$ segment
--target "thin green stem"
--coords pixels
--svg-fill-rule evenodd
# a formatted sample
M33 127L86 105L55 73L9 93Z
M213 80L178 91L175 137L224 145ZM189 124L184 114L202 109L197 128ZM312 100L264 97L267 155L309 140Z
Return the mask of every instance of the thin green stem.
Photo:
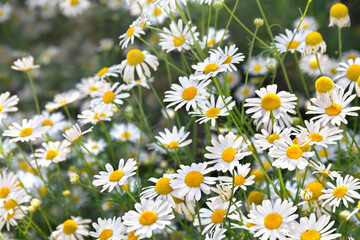
M33 80L29 72L30 71L27 71L25 72L29 80L31 88L31 90L34 100L37 112L38 114L42 113L40 111L40 109L37 97L35 90L35 89L34 85Z

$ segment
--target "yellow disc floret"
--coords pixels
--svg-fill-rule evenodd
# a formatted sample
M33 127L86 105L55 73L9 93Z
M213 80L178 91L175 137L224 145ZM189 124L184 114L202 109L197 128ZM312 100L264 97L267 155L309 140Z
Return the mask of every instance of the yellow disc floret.
M256 191L252 191L248 196L248 201L251 206L252 204L253 202L256 205L258 205L262 203L263 198L263 194L261 192L254 190Z
M264 109L268 111L272 111L276 109L281 106L281 100L279 96L273 93L267 93L261 100L261 107Z
M134 66L140 64L145 60L145 56L143 52L137 49L132 49L128 52L127 57L127 63L132 66Z
M336 188L335 188L333 192L333 196L337 198L341 198L345 196L347 192L347 187L345 186L340 186Z
M196 95L197 93L197 89L194 87L189 87L185 89L184 90L182 94L182 98L187 101L189 101L193 99Z
M156 213L152 211L144 211L140 216L139 220L140 224L148 226L153 224L157 221L158 217Z
M339 3L337 3L332 6L330 10L330 16L338 19L343 18L347 16L348 16L348 9L346 5Z
M322 35L320 33L316 32L312 32L310 33L306 36L305 41L306 45L315 46L319 44L323 41Z
M360 76L360 65L358 64L354 64L349 66L346 72L346 76L349 80L353 81L357 81Z
M52 149L50 151L49 149L46 153L45 158L47 160L53 160L57 155L58 157L59 151Z
M204 69L204 73L207 74L211 72L214 72L218 70L218 65L216 64L207 64Z
M286 151L286 154L288 158L296 160L300 158L302 156L303 152L300 147L300 145L296 144L293 145L288 147Z
M99 235L99 239L102 240L106 240L113 236L113 231L110 229L104 229Z
M114 92L112 91L106 91L103 96L103 98L102 98L104 103L106 104L113 103L114 100L116 96Z
M156 192L160 194L161 195L165 195L170 193L174 190L173 189L170 185L170 180L172 179L168 178L164 177L164 178L159 179L156 184L155 187Z
M31 128L25 128L21 130L20 133L20 137L26 137L32 134L33 133L33 129Z
M63 231L65 234L70 235L76 232L78 224L73 220L71 219L66 220L63 224Z
M226 217L226 211L223 209L218 209L214 211L211 216L211 219L214 224L218 224L223 222L224 220L225 215Z
M324 188L322 184L317 181L313 181L309 183L305 186L305 190L310 190L312 193L312 200L316 200L323 194L322 191Z
M272 144L274 144L275 140L280 140L280 136L277 134L272 134L267 137L267 141Z
M334 83L332 79L328 77L324 76L322 76L316 80L315 85L316 90L320 93L324 93L328 92L333 89L334 85Z
M200 186L204 179L204 177L202 173L198 171L192 171L188 173L187 174L185 177L185 184L190 187L192 188L196 188Z
M281 226L282 222L282 218L280 214L276 213L269 213L264 219L264 225L267 229L274 230L272 229L277 229Z
M311 229L309 229L305 231L301 234L301 240L319 240L321 239L321 235L315 230Z
M232 148L227 148L223 151L222 155L222 159L226 162L230 162L234 160L235 156L238 153Z
M206 116L209 117L215 117L220 113L220 109L216 107L212 108L211 108L206 111Z
M124 172L121 170L115 170L117 171L113 171L109 176L109 180L113 182L117 182L118 181L124 176Z
M174 45L175 47L179 47L179 46L183 45L183 44L185 41L184 37L178 36L180 37L175 37L173 40Z
M327 106L326 111L327 115L331 116L335 116L340 114L342 112L342 108L339 104L333 103L328 107Z

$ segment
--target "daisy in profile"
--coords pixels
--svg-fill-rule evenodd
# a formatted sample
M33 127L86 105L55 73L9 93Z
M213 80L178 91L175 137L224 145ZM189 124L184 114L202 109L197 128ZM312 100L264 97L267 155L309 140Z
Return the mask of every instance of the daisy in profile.
M323 39L321 34L318 32L309 32L305 38L305 45L302 54L305 55L313 54L322 53L326 52L326 48L327 48L326 44Z
M109 218L110 219L103 219L99 218L97 219L97 223L93 221L92 225L95 230L95 232L91 231L90 236L97 239L98 240L110 240L125 239L126 232L126 228L121 221L121 217L113 217L113 219Z
M256 56L258 57L252 56L249 62L248 63L243 65L243 71L246 72L249 67L249 74L254 76L265 75L268 70L268 68L266 66L266 59L262 56Z
M293 203L286 200L277 199L274 204L269 200L264 200L261 205L257 206L257 208L252 209L248 215L248 222L252 224L251 231L255 231L254 237L258 237L262 236L261 239L286 239L285 235L284 233L288 232L289 227L294 221L298 215L293 213L295 213L298 207L294 206L293 207Z
M15 112L19 109L15 106L18 104L19 100L19 99L17 96L17 95L10 96L10 94L9 92L5 92L0 95L0 119L4 119L7 117L7 113L14 112Z
M23 119L21 125L15 122L10 125L7 130L4 131L3 136L7 136L12 138L10 140L9 143L21 141L22 142L26 142L33 141L41 137L45 134L49 127L47 126L42 126L43 119L42 118L37 116L32 119L28 120L29 119Z
M173 196L173 189L170 185L170 181L174 179L174 176L171 174L163 174L162 178L157 179L155 178L150 178L149 181L155 183L155 186L151 186L143 188L142 190L140 199L150 199L161 200L165 202L170 202L172 206L175 206L175 202Z
M241 102L245 99L249 97L251 97L255 95L256 87L255 85L251 84L248 83L247 85L243 84L238 87L233 94L233 95L237 101Z
M19 59L16 60L11 67L13 70L26 72L31 70L32 69L38 68L41 66L37 65L34 65L34 58L31 56L27 56L29 57L26 57Z
M90 106L94 106L98 104L113 104L113 103L121 105L123 103L122 99L129 97L130 95L131 94L127 93L122 92L126 89L124 84L120 85L120 84L121 83L117 82L112 85L110 84L109 84L102 90L95 91L91 93L91 97L93 98L91 101Z
M70 128L71 129L66 130L64 134L63 135L69 142L74 143L80 140L81 140L82 136L87 133L91 132L93 127L92 127L85 131L82 131L79 125L77 123Z
M213 47L217 44L223 39L224 40L228 39L230 35L229 34L227 30L223 29L217 29L216 31L214 27L209 27L207 35L203 37L201 44L202 47L205 48L207 47L208 49Z
M337 230L336 228L330 229L335 223L335 221L330 222L331 216L323 215L317 221L315 215L313 212L308 219L308 217L303 217L300 219L300 223L295 222L289 234L290 238L295 240L310 239L327 239L325 240L338 239L342 235L338 233L332 233Z
M244 61L245 57L243 53L237 53L238 49L235 44L232 44L230 47L226 46L225 45L225 49L223 51L219 46L217 49L213 49L211 50L211 54L214 54L222 57L225 56L226 56L226 60L222 63L224 64L228 64L228 68L227 69L229 72L236 71L238 70L234 64L240 64L238 63Z
M360 180L350 175L346 175L345 177L339 176L336 179L336 186L330 182L326 183L329 189L321 190L324 194L319 197L319 200L324 200L322 206L328 205L329 207L333 207L333 213L336 209L340 205L341 201L347 209L349 205L348 202L352 203L356 202L352 198L360 199L360 194L356 190L360 189Z
M299 26L299 30L302 31L316 31L319 29L319 25L315 17L311 16L305 16L302 21L300 27L299 25L301 20L301 17L297 19L293 22L293 27L295 30Z
M281 34L277 36L274 37L276 47L280 53L284 53L287 51L293 53L296 51L301 53L304 47L305 43L304 41L306 36L306 33L302 32L298 32L295 34L296 30L292 31L288 29L284 29L286 34Z
M262 130L261 128L261 134L255 134L254 136L256 140L255 141L255 146L260 147L262 151L263 150L266 150L274 146L274 142L277 140L280 140L284 138L284 136L288 136L291 134L292 128L282 128L278 126L274 126L274 128L270 132L263 128Z
M135 75L135 69L139 78L142 79L146 76L147 78L151 77L151 73L149 67L149 66L155 71L156 71L159 64L157 57L154 56L150 54L146 51L142 51L134 48L129 51L127 55L126 60L123 60L120 65L120 71L122 75L125 82L128 82L132 80L136 80Z
M248 163L241 165L237 166L237 170L234 171L234 175L233 177L229 177L223 176L225 177L219 177L219 180L225 182L223 183L233 184L233 181L236 187L240 187L241 188L245 191L247 190L247 187L245 186L250 186L254 184L254 181L255 175L252 175L248 176L251 170L250 165L250 163Z
M91 3L87 0L62 0L61 4L60 2L60 7L62 11L63 14L68 17L75 17L81 14L90 7Z
M277 125L281 127L285 126L290 126L290 122L286 121L288 114L296 114L295 108L296 104L297 97L293 94L283 91L277 92L277 85L273 84L266 87L267 88L263 87L259 90L255 91L259 98L251 98L245 99L244 107L251 107L246 110L246 114L252 114L251 118L260 120L257 123L257 128L263 123L267 123L272 122L272 117L274 120L274 125Z
M192 68L196 71L194 75L194 79L199 80L205 80L216 76L221 72L225 72L228 70L229 64L225 63L227 59L227 56L223 55L224 56L217 54L211 54L210 57L206 58L203 62L201 62L196 65L192 65Z
M111 121L111 117L113 116L113 112L111 110L111 106L112 105L108 104L97 103L93 108L86 110L85 110L78 115L78 120L81 125L84 125L90 123L94 125L98 123L100 121Z
M185 76L183 77L179 77L179 84L172 83L171 90L165 92L165 97L164 102L171 102L167 106L167 108L172 107L176 104L175 111L176 111L185 105L188 112L191 106L195 110L197 106L197 103L206 100L206 96L209 95L206 88L212 80L199 81L194 79L193 75L190 75L189 78Z
M206 235L205 240L221 240L225 238L226 236L225 234L227 230L224 228L215 228L215 229Z
M213 171L213 168L207 168L207 163L201 163L197 164L192 162L191 166L180 165L180 167L174 175L174 179L170 181L170 186L175 190L174 195L175 196L181 199L181 198L185 197L187 202L194 200L199 201L201 197L201 193L203 192L208 195L211 191L210 187L207 185L211 185L215 184L216 178L204 176Z
M41 167L47 168L52 163L58 163L66 160L67 155L70 151L70 147L69 149L70 143L66 140L62 140L64 141L50 142L43 142L42 144L43 148L36 149L35 152L35 159L33 163L37 162L37 164Z
M194 42L194 38L196 42L198 39L199 34L196 30L196 26L195 26L190 29L188 24L184 26L183 21L179 19L177 24L173 22L170 23L170 29L166 28L163 29L164 33L160 33L160 41L159 45L161 46L164 51L165 49L167 53L168 52L175 50L180 51L178 52L190 50L192 44L193 46Z
M134 207L135 207L136 211L132 210L125 213L123 219L124 223L128 228L129 232L135 231L134 235L141 235L151 238L154 230L159 229L164 229L166 225L170 225L173 218L171 205L167 202L164 202L160 200L155 201L151 200L142 199L140 203L136 203Z
M96 175L94 176L95 180L93 181L93 185L96 186L102 186L102 188L101 192L102 192L108 189L110 193L115 187L119 185L120 186L124 184L128 178L136 174L136 168L137 170L136 162L134 159L130 158L125 163L124 159L120 159L117 170L114 171L113 167L108 163L105 165L106 171L100 171L99 174L101 175Z
M224 136L219 134L218 139L212 139L211 142L213 146L207 146L206 150L210 152L204 155L205 159L206 158L211 160L206 163L211 164L216 164L212 166L215 170L225 172L227 171L232 172L235 166L239 166L239 161L245 157L250 155L253 153L250 151L246 151L247 145L243 141L243 137L238 137L232 132L231 132Z
M195 116L196 117L201 117L195 122L199 122L201 124L210 121L212 126L215 127L216 119L221 116L228 116L230 112L235 105L235 102L233 101L231 96L227 98L223 99L226 101L223 101L222 96L217 97L219 98L215 102L215 96L211 94L210 98L210 102L209 100L205 100L204 102L199 102L198 105L199 109L195 109L194 111L188 113Z
M333 5L330 10L330 20L329 27L333 26L337 26L338 28L349 27L350 27L351 22L350 21L349 12L347 6L341 3L337 3Z
M11 5L7 3L2 4L1 2L0 4L0 13L1 11L0 18L0 23L2 23L9 19L10 15L11 15L12 9Z
M356 58L355 60L351 59L350 59L345 62L343 62L339 63L339 67L337 69L337 75L334 79L335 82L339 85L345 89L349 86L349 92L352 93L354 89L355 88L358 98L360 95L360 87L358 83L359 82L358 80L360 76L360 58Z
M139 141L140 139L140 129L133 124L131 123L129 123L125 124L122 123L118 124L114 124L112 127L112 128L109 133L111 138L121 141L130 141L135 143Z
M105 80L106 78L113 77L118 77L119 71L119 64L118 64L108 67L104 67L100 69L94 77L99 81L100 80Z
M356 96L355 94L353 95L349 92L344 93L344 89L340 87L336 87L333 91L331 95L327 95L324 97L319 99L315 98L311 98L310 100L315 106L309 106L306 114L314 114L318 115L314 117L310 120L314 120L320 123L324 126L328 123L339 126L342 123L346 124L349 122L345 119L347 115L352 116L359 116L355 111L360 110L360 107L347 107Z
M102 90L106 87L108 83L104 80L105 81L99 81L97 76L91 76L93 77L82 78L80 82L76 84L76 87L81 94L82 97L86 97L90 95L91 95L91 93L95 91Z
M319 68L325 70L328 62L329 61L329 57L327 55L323 54L318 54L318 58L319 62L317 60L315 55L314 54L310 54L312 55L301 56L299 64L300 64L300 67L303 72L312 77L319 77L321 74Z
M145 33L141 27L135 22L133 22L129 27L125 34L120 35L119 39L121 39L119 45L122 49L127 48L129 43L131 44L135 43L134 42L135 37L140 37L140 35L144 35Z
M59 108L74 102L80 98L80 92L79 92L75 90L72 90L67 92L56 94L53 101L54 102L49 102L45 105L45 109L49 112L51 112Z
M84 142L84 146L91 152L95 155L97 155L103 151L104 151L105 147L107 146L107 142L103 139L93 140L95 139L89 138L85 141ZM87 152L86 150L83 151Z
M192 139L187 140L185 139L189 136L190 132L185 132L185 127L181 127L179 131L178 131L176 126L174 126L171 133L168 129L163 130L166 132L159 132L159 136L155 136L156 139L165 147L170 149L171 150L184 147L188 145L192 142Z
M68 219L58 226L57 226L56 230L50 235L56 239L69 240L77 239L82 240L86 237L89 236L89 224L91 223L91 219L83 219L80 217L73 217L73 216L69 219Z

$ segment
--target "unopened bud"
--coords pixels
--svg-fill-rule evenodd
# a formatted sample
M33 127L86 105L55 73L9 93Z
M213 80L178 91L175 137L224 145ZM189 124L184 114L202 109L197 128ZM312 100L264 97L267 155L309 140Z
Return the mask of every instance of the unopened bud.
M71 194L72 193L68 190L65 190L62 192L63 196L70 196Z
M259 27L263 26L264 22L265 21L261 18L255 18L254 20L254 24Z
M78 182L79 180L79 175L77 173L74 173L70 176L70 180L71 184L74 184Z

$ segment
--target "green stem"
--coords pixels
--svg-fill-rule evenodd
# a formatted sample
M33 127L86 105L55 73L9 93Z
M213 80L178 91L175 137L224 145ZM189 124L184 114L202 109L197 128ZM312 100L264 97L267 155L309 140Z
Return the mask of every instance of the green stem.
M340 49L338 49L339 55L339 62L343 61L342 60L342 45L341 32L341 28L338 28L338 39L339 43L337 44L339 44L338 48Z
M40 111L40 109L38 101L36 94L34 85L33 80L29 72L30 71L27 71L25 72L29 80L31 88L31 90L34 100L37 112L38 114L42 113Z
M318 66L318 68L320 72L321 75L323 75L320 64L318 56L318 53L315 53L316 58Z
M107 140L109 145L109 148L111 156L113 163L114 165L116 162L113 150L112 143L107 130L105 125L102 120L101 122L100 120L100 124L101 124L105 134ZM102 166L101 164L100 166Z
M308 91L306 82L305 81L304 76L302 72L300 67L299 62L297 55L297 54L296 50L294 53L294 57L297 67L299 71L300 76L305 92L305 93L307 97L307 99L310 99L310 95Z

